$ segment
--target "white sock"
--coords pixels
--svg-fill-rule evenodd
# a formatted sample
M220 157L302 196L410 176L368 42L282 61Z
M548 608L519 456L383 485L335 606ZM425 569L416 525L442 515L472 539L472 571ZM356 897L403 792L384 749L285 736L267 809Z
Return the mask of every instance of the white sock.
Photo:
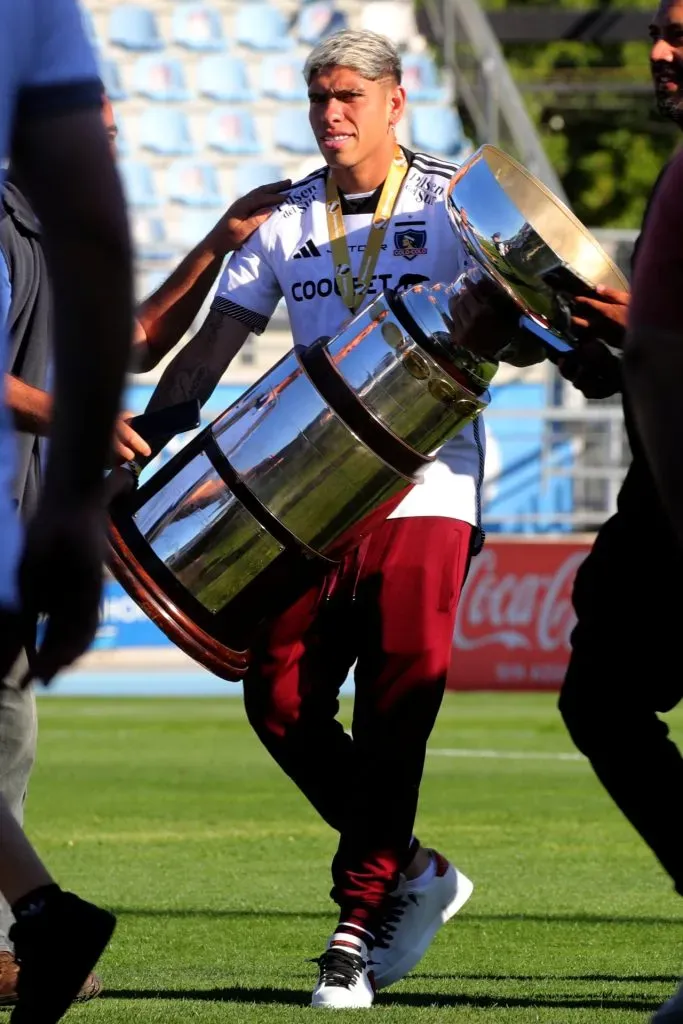
M368 949L374 944L374 936L367 930L355 924L342 922L337 927L330 939L328 945L340 945L344 947L354 947L359 954L363 957L367 956Z
M430 854L429 864L420 875L412 879L406 880L405 886L405 890L416 893L423 891L427 888L436 875L436 865L434 857Z

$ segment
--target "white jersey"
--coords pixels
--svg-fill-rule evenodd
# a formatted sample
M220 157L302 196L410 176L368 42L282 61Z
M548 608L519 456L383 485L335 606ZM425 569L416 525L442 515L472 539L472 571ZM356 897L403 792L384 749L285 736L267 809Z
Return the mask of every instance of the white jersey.
M18 119L36 118L99 105L102 99L95 58L85 36L81 14L75 0L0 0L0 188L8 160L13 128ZM13 426L2 395L0 396L0 607L16 607L16 572L21 542L21 533L12 492L15 459ZM8 364L5 303L0 300L0 372L4 373Z
M224 271L213 302L213 308L249 326L256 335L263 332L279 301L284 295L295 345L309 345L323 335L334 336L351 316L337 289L330 246L325 198L326 166L294 185L286 200L239 251L232 255ZM453 282L468 263L465 251L453 231L444 208L448 183L457 166L421 153L408 154L410 165L397 200L362 308L386 288L401 290L419 283ZM422 483L412 489L390 517L421 516L446 516L479 525L480 495L484 466L484 426L476 421L440 450L439 459L427 468ZM343 215L352 269L357 274L372 222L372 209Z

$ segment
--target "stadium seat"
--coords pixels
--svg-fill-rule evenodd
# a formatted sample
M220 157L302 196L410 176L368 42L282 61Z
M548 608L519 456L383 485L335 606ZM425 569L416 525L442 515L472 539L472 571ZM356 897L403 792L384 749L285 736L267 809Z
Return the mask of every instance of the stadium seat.
M413 145L419 150L448 157L458 157L466 143L463 127L458 113L454 108L445 106L424 107L415 108L412 113L411 125Z
M262 81L262 91L264 95L287 101L305 100L307 96L307 89L302 73L302 61L285 56L273 55L265 59L261 69Z
M362 6L360 20L360 27L365 30L377 32L386 36L401 50L413 46L416 40L421 39L416 22L413 4L408 0L368 0Z
M155 207L159 205L159 198L156 191L151 170L149 166L143 162L124 159L119 161L118 165L128 204L133 207L144 208Z
M220 51L225 49L225 41L221 18L217 9L208 4L197 2L182 2L177 4L173 12L171 33L172 41L178 45L194 51Z
M168 276L167 270L156 269L138 276L136 283L136 293L137 301L140 302L147 298L152 294L164 283Z
M119 113L115 114L115 122L117 130L116 145L116 150L118 158L123 158L128 156L131 150L128 134L127 125L127 121L123 119Z
M97 32L93 15L82 3L79 7L86 35L88 40L95 49L100 50L101 42Z
M274 51L290 49L293 45L286 18L280 10L268 3L256 0L252 2L244 2L238 9L235 24L235 37L237 42L244 46L263 51Z
M252 116L248 111L226 107L214 109L207 117L207 145L211 148L226 154L255 154L261 152L262 147L257 135L256 125Z
M432 58L425 54L405 54L402 59L403 73L402 83L406 89L409 100L421 100L446 102L448 98L448 88L440 83L438 70Z
M215 224L218 218L215 212L197 209L184 209L177 226L177 242L185 249L189 250L205 237Z
M220 101L249 101L255 97L250 87L245 62L239 58L233 57L212 55L202 59L198 67L197 77L198 91L203 96Z
M140 147L159 154L172 156L193 154L194 148L186 114L180 110L170 107L147 107L140 116L139 134Z
M106 59L99 62L99 72L106 92L110 100L113 102L121 101L127 98L127 93L124 87L119 65L114 59Z
M333 0L317 0L302 8L294 31L298 40L306 45L314 46L329 35L348 28L346 14L335 7Z
M182 160L177 160L170 165L167 172L166 187L166 195L169 200L189 206L200 207L213 207L223 205L216 169L211 164Z
M136 4L120 4L115 7L110 16L108 38L109 43L134 51L150 51L162 49L164 45L159 33L155 15L151 10Z
M267 183L283 180L285 176L282 166L273 163L241 162L235 171L235 190L238 197L243 195L255 188Z
M174 256L174 250L167 242L164 220L160 217L151 217L138 215L131 218L132 239L136 257L143 261L169 260Z
M275 144L278 148L290 152L304 155L318 152L318 147L308 120L308 109L301 107L281 110L275 116L274 132Z
M155 54L148 54L138 58L135 66L133 82L136 93L147 98L164 102L186 100L190 96L186 87L183 66L179 61Z

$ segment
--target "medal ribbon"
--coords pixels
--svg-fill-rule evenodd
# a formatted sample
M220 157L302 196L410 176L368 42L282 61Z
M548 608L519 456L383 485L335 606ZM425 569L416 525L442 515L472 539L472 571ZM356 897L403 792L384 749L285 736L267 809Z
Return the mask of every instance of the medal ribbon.
M354 279L339 193L331 173L327 175L326 190L326 214L336 283L343 301L350 311L355 313L363 301L369 288L395 204L409 166L401 148L397 144L389 172L386 179L374 214L369 236L362 258L358 276L359 290L354 290Z

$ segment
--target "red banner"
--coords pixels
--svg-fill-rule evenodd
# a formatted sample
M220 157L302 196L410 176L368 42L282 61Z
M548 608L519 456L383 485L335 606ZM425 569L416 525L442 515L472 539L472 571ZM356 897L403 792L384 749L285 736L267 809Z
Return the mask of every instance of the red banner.
M571 600L571 591L576 570L590 549L591 539L552 542L540 538L525 540L487 540L484 550L473 560L460 602L455 630L453 657L447 686L452 689L557 689L562 683L569 655L569 637L575 621Z

